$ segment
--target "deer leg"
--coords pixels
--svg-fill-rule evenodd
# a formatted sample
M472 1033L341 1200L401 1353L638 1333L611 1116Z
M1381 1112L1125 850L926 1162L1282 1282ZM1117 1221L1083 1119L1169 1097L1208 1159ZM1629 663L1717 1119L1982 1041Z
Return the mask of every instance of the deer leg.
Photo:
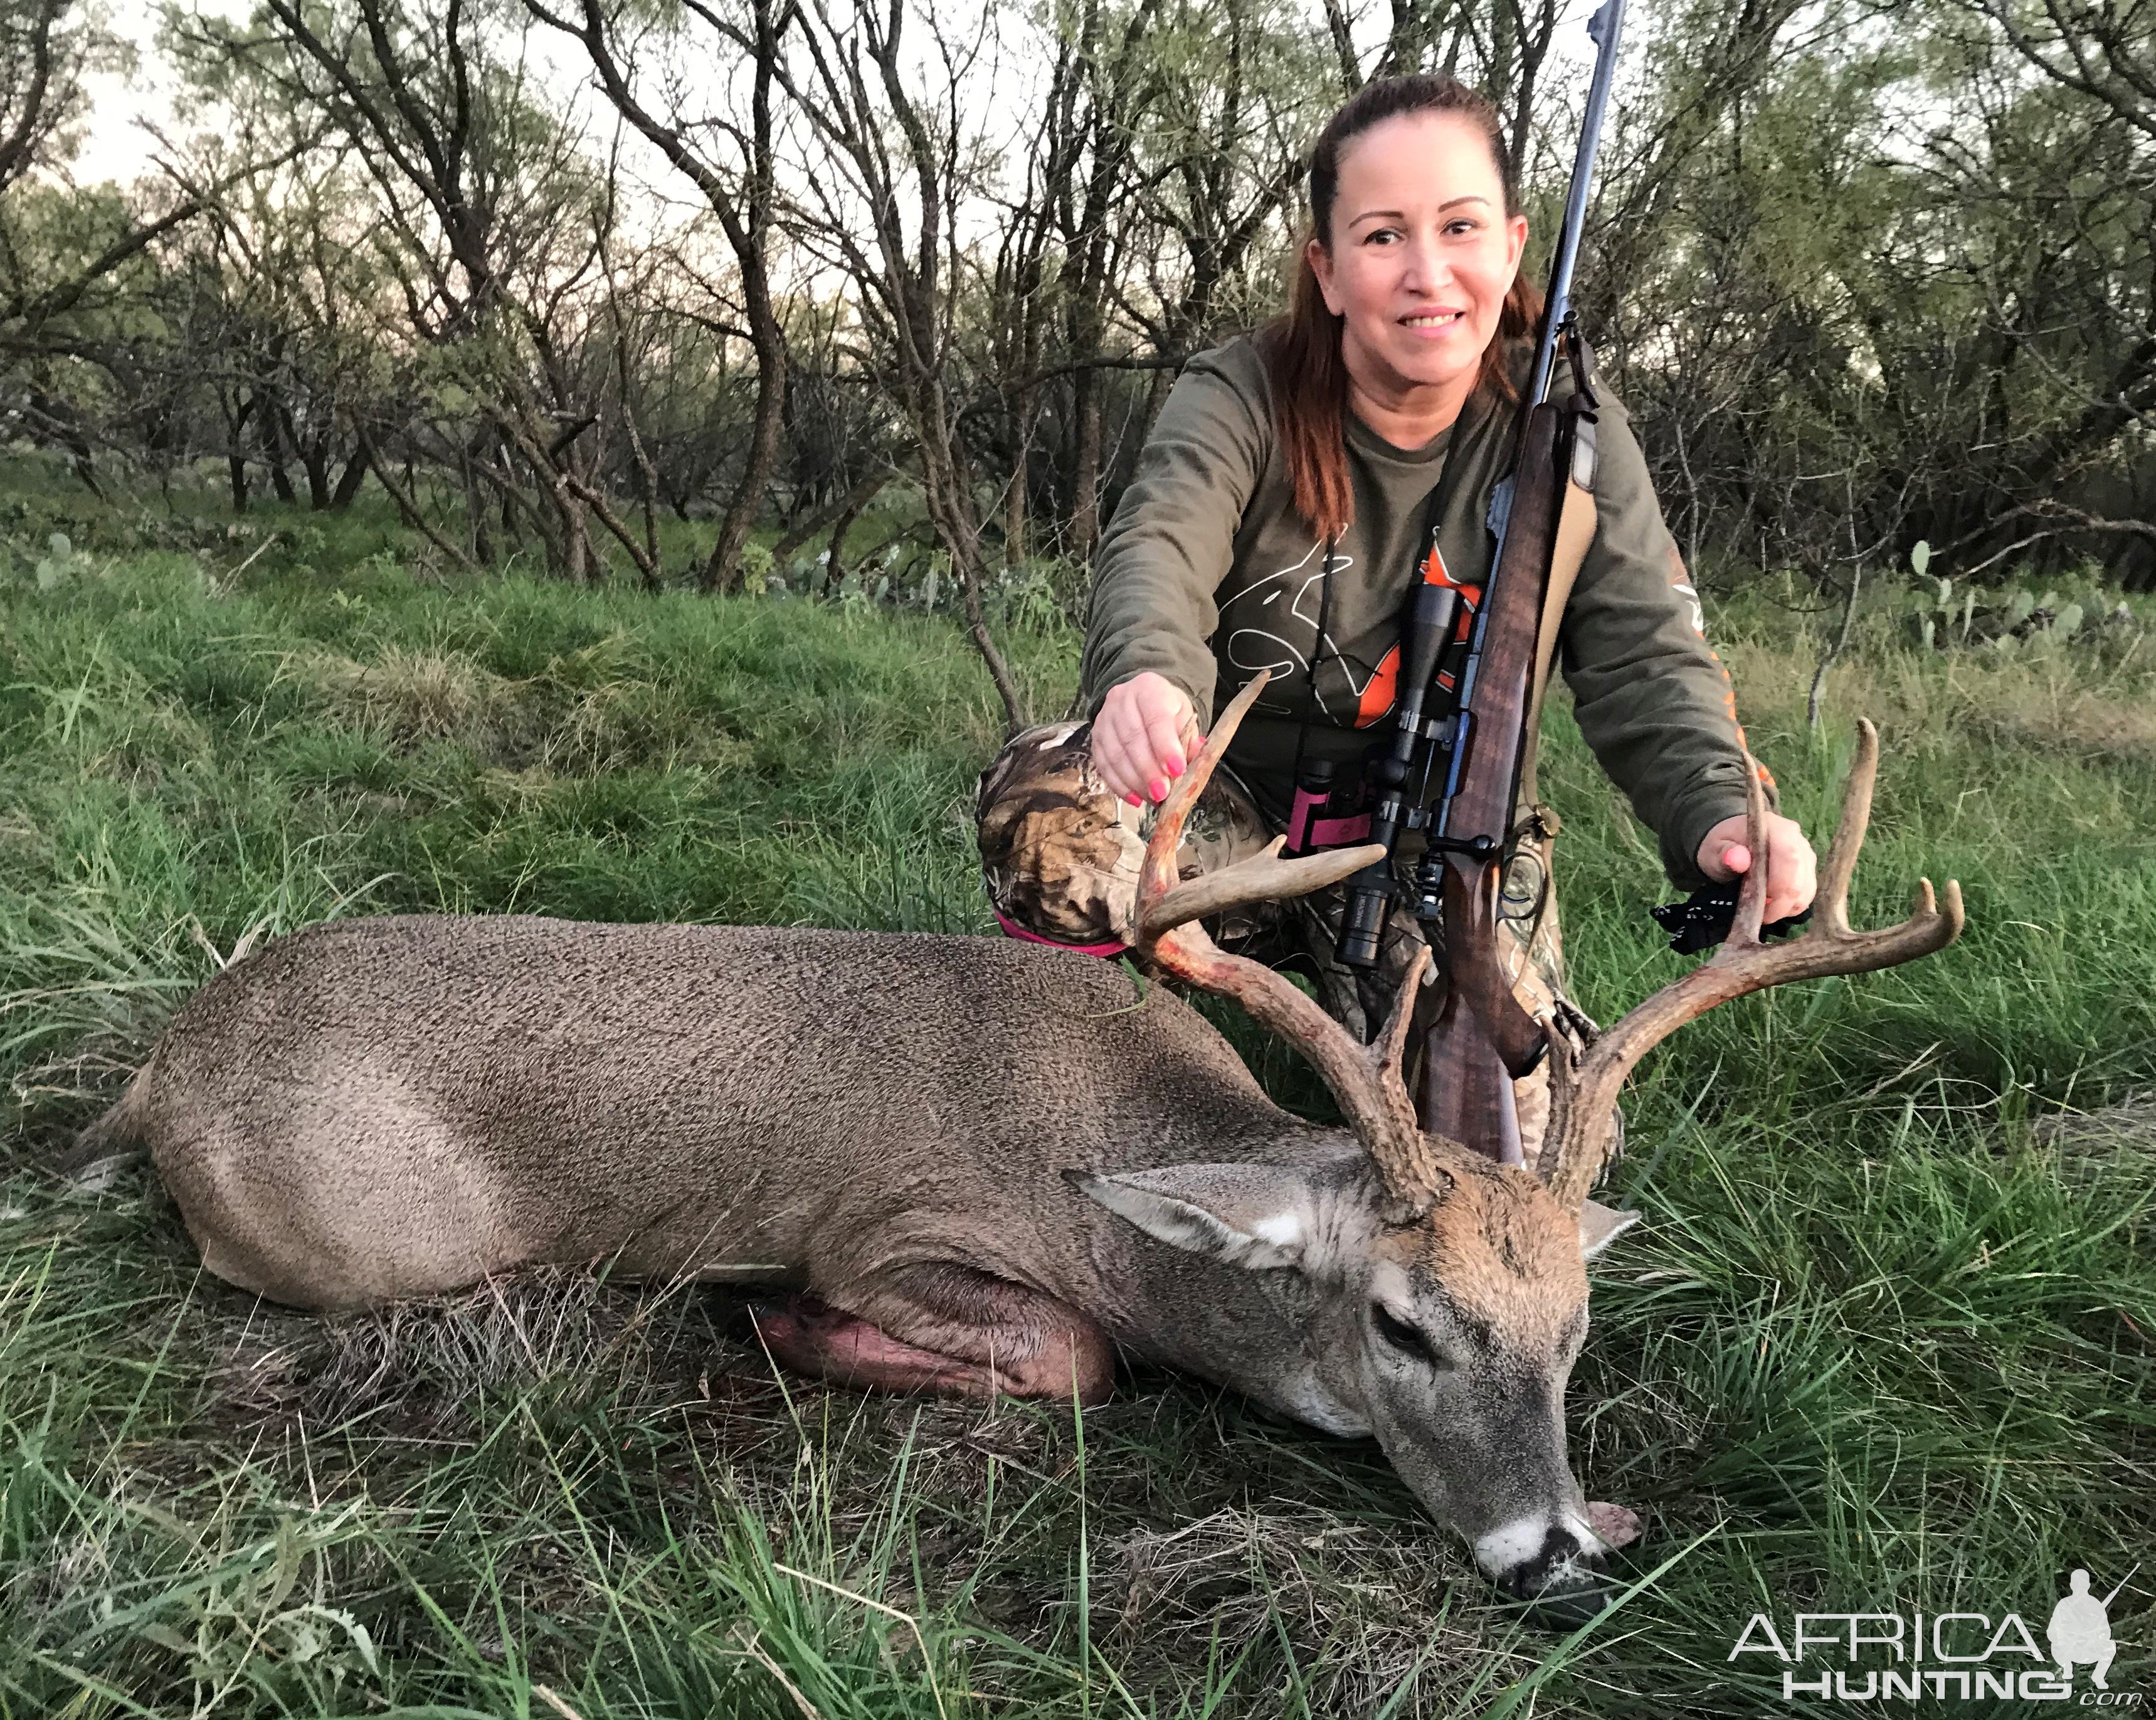
M797 1370L849 1388L983 1399L999 1395L1099 1403L1108 1396L1112 1385L1113 1347L1090 1318L1050 1296L968 1267L933 1262L897 1269L848 1291L855 1310L841 1309L811 1296L754 1311L758 1332L775 1358Z
M961 1395L993 1395L993 1388L978 1377L985 1371L958 1358L901 1342L880 1327L808 1295L780 1304L757 1304L751 1312L757 1335L775 1359L794 1371L853 1389Z

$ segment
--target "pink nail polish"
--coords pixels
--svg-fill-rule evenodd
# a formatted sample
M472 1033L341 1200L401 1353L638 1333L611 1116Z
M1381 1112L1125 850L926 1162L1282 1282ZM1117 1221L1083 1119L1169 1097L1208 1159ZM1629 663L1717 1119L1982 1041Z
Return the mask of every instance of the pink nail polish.
M1185 768L1183 761L1172 757L1166 761L1165 768L1169 778L1177 778L1182 775Z
M1163 778L1154 778L1149 786L1149 791L1155 803L1163 802L1168 792L1168 782Z
M1125 796L1127 804L1134 807L1142 806L1142 798L1134 793Z

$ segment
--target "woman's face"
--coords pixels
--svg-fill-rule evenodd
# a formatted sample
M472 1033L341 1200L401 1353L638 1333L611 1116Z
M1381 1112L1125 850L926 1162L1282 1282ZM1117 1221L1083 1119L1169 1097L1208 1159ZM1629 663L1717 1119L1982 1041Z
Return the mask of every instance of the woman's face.
M1496 335L1504 299L1516 275L1527 234L1525 217L1505 213L1502 185L1486 139L1474 122L1454 115L1425 112L1386 120L1355 137L1342 152L1329 246L1312 240L1308 254L1328 308L1343 318L1343 355L1351 379L1364 393L1395 408L1419 401L1457 406L1472 390L1484 351Z

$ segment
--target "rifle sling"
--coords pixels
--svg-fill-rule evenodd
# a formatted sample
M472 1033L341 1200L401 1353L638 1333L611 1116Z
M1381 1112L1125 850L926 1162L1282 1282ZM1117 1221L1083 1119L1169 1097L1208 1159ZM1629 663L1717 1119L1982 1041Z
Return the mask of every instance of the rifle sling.
M1535 771L1541 715L1559 638L1563 612L1596 532L1598 521L1589 464L1587 487L1581 485L1582 465L1576 457L1565 490L1554 539L1551 567L1539 626L1535 665L1526 723L1519 798L1522 804L1532 807L1537 800ZM1578 428L1591 433L1591 424Z

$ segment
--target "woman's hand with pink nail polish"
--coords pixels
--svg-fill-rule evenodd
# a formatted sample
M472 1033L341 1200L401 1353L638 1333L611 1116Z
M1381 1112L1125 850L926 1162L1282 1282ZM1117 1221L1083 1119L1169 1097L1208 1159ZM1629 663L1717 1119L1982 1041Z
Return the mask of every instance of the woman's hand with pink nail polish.
M1107 789L1130 804L1142 804L1148 793L1156 802L1165 798L1167 781L1182 775L1199 740L1194 710L1188 696L1163 676L1148 671L1116 685L1108 692L1092 725L1091 747L1093 762Z

